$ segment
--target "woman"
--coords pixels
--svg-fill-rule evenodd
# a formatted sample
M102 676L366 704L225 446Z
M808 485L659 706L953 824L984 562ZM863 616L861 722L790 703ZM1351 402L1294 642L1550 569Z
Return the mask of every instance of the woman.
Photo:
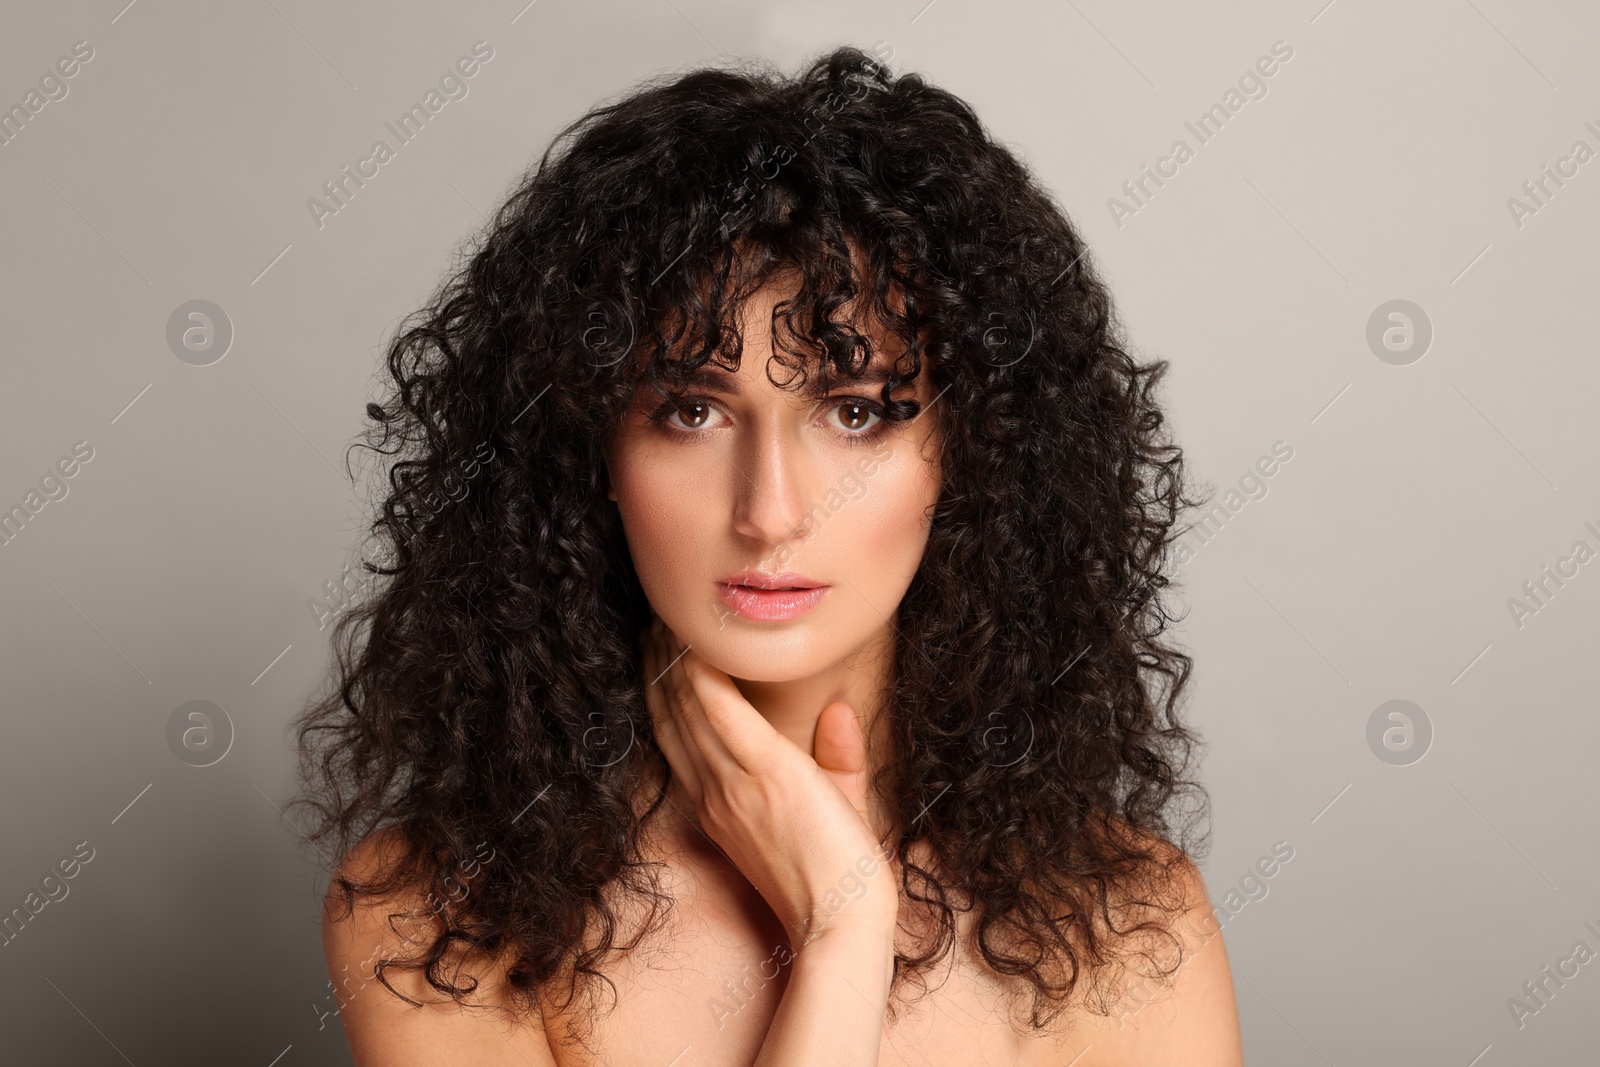
M358 1064L933 1064L1240 1064L1228 962L1192 855L1205 794L1184 777L1194 737L1173 716L1191 661L1158 639L1170 619L1159 596L1183 496L1182 461L1151 394L1165 367L1127 355L1079 235L1021 165L955 96L845 47L790 80L765 71L699 70L598 109L568 129L494 218L473 258L389 349L390 396L370 408L373 449L394 458L375 531L383 548L380 588L339 622L337 684L299 723L314 838L334 847L323 938L340 1016Z

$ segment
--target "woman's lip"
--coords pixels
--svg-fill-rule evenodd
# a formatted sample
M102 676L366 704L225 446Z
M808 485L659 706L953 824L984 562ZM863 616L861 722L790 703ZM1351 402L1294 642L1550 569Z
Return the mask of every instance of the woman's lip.
M743 586L757 590L801 590L826 587L825 583L821 583L795 572L783 572L776 574L766 574L756 571L746 571L726 576L718 580L721 584Z
M789 589L759 589L727 582L719 582L719 591L724 602L742 617L756 621L785 621L799 617L814 609L828 590L829 586Z

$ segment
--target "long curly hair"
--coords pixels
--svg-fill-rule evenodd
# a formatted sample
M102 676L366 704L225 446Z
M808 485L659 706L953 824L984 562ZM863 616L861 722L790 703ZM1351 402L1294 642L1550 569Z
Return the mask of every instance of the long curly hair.
M929 372L941 410L942 488L924 557L898 611L897 671L886 706L895 753L873 784L898 817L903 894L934 920L916 955L896 954L893 991L922 976L956 944L956 913L976 905L975 944L989 968L1031 996L1030 1025L1045 1027L1080 989L1092 1011L1110 1012L1112 976L1136 957L1155 963L1183 908L1172 870L1205 847L1206 792L1188 776L1198 741L1175 713L1192 661L1161 637L1174 620L1163 591L1189 488L1154 394L1167 363L1135 361L1082 238L1020 160L990 136L967 103L915 74L896 75L866 51L843 46L789 78L760 63L664 76L590 112L557 135L423 310L405 321L387 350L385 393L360 441L385 474L372 521L371 593L343 613L333 634L337 675L296 720L309 837L337 861L378 829L404 841L395 861L365 880L336 869L333 884L345 904L401 890L432 903L434 937L424 951L378 965L423 971L430 986L462 1002L477 984L451 979L457 949L496 960L523 1007L567 973L567 1004L620 952L617 888L649 907L649 930L672 903L640 849L643 829L665 801L670 770L653 739L636 639L651 615L606 487L605 446L638 388L672 389L706 360L738 367L740 301L780 270L799 287L772 319L787 325L796 369L853 375L868 363L873 339L834 315L858 296L905 345L882 395L888 419L913 418L916 402L888 400L897 381ZM919 839L937 860L924 870L907 851Z

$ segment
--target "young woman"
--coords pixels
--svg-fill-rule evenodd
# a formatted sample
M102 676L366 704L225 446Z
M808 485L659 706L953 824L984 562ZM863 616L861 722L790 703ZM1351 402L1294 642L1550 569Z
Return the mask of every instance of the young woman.
M704 70L649 86L574 123L498 212L468 263L389 350L390 395L369 409L372 448L392 459L379 515L375 591L340 620L336 683L298 724L314 838L333 848L323 939L340 1020L362 1067L533 1065L1160 1065L1231 1067L1242 1062L1228 961L1196 866L1205 795L1186 775L1194 738L1174 716L1191 661L1159 639L1171 619L1160 596L1187 486L1152 392L1166 365L1132 360L1079 235L1024 168L955 96L846 47L789 80L768 71Z

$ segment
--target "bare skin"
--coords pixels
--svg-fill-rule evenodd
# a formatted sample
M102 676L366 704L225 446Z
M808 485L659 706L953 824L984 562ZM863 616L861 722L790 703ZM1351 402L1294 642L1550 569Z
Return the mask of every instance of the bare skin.
M461 1009L427 988L414 972L393 972L391 981L426 1007L411 1009L370 979L373 952L406 949L382 924L381 914L403 907L362 905L353 917L324 923L324 944L330 972L340 986L341 1018L357 1067L588 1067L599 1064L685 1064L730 1067L753 1065L781 1008L805 979L798 964L826 938L799 950L759 893L691 821L669 807L646 853L668 864L664 883L677 897L672 922L628 957L603 968L619 992L614 1010L608 999L598 1017L577 1019L554 1012L513 1023L491 1011ZM1238 1067L1243 1063L1229 968L1221 935L1206 936L1202 919L1210 914L1198 872L1190 872L1199 904L1175 926L1185 940L1186 960L1169 986L1131 990L1111 1017L1072 1008L1045 1033L1023 1032L1009 1022L1004 983L968 951L936 968L929 980L931 992L912 999L893 1027L868 1012L862 997L869 993L863 968L847 958L815 953L816 985L846 994L862 1008L858 1014L820 1016L832 1041L846 1022L878 1037L871 1063L955 1067L974 1063L1034 1067ZM475 963L462 970L484 982L474 1002L500 1008L507 1002L500 969ZM384 837L377 834L352 855L345 868L354 875L381 861ZM973 913L957 914L962 937L971 929ZM903 950L913 944L902 930L898 942Z
M663 860L676 903L671 924L626 958L606 965L619 1001L592 1019L546 1009L540 1019L511 1022L491 1012L464 1011L426 987L414 971L394 975L397 987L428 1005L414 1010L372 983L341 992L341 1016L356 1063L362 1067L581 1066L604 1063L642 1067L773 1067L1009 1064L1018 1067L1238 1067L1242 1062L1231 978L1221 937L1203 934L1210 908L1199 872L1187 866L1183 888L1194 909L1178 921L1186 957L1170 986L1150 995L1130 990L1124 1009L1108 1017L1073 1009L1045 1034L1013 1027L1006 986L965 945L974 913L960 914L958 949L891 1027L885 1017L894 948L912 949L920 920L901 899L897 867L878 858L895 829L866 785L885 753L879 713L893 670L894 614L922 554L939 484L936 416L876 436L869 490L813 528L803 525L815 502L848 477L866 453L855 434L876 425L861 411L862 388L843 381L832 395L804 400L767 379L767 318L780 293L768 290L749 301L744 359L667 427L633 411L608 456L612 486L641 582L660 616L641 640L646 698L673 780L670 808L648 838L646 858ZM827 594L811 613L777 622L726 611L715 579L741 570L797 572L828 584ZM324 921L324 945L331 975L369 975L372 950L398 944L381 916L400 907L390 902ZM503 996L503 975L481 962L465 970L483 980L475 1001L495 1005ZM346 861L353 874L383 863L385 841L374 837ZM935 398L925 375L901 391L931 410Z

